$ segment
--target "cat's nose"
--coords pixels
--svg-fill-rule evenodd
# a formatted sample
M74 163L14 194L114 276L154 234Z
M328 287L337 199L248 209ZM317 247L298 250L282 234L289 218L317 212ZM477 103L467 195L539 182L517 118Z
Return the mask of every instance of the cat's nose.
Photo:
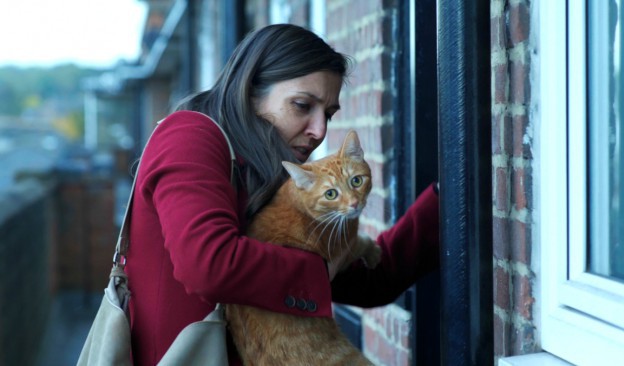
M361 213L361 208L357 200L354 202L349 204L349 208L348 210L347 217L352 219L358 217Z

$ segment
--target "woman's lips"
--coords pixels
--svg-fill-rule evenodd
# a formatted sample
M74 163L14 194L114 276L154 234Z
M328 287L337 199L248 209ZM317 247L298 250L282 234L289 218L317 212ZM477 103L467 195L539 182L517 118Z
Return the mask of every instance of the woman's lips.
M299 147L293 147L292 150L294 152L295 156L299 161L303 163L303 162L307 161L312 150L311 148L298 146Z

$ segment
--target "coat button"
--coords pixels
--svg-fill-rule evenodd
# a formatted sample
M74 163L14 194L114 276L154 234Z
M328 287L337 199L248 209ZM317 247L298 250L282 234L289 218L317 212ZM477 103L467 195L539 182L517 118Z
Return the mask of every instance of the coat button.
M296 299L292 296L287 296L284 302L285 302L285 304L288 308L292 308L295 307L296 303Z
M303 299L298 299L296 302L296 304L297 308L301 310L305 310L307 307L307 302Z
M315 312L317 309L317 305L314 301L310 300L308 301L307 302L307 308L306 306L307 311L311 312Z

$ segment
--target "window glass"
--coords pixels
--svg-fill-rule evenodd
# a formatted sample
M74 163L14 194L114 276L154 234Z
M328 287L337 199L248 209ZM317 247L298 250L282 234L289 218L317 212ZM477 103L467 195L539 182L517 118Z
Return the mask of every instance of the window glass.
M622 183L624 175L624 163L622 145L624 138L624 97L624 76L621 71L623 58L622 35L622 0L588 1L588 44L587 48L588 68L588 128L589 180L588 193L589 203L589 249L588 264L590 272L624 282L624 223L622 213L624 202Z

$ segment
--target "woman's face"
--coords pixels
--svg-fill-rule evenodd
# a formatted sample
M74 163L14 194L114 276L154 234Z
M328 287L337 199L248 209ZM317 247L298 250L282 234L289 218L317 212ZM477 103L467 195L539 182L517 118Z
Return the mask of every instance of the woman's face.
M305 76L276 83L271 88L268 95L259 99L256 104L256 113L269 121L276 127L284 141L288 144L299 161L305 162L313 151L318 147L325 137L327 129L327 123L340 108L339 103L339 95L343 81L340 75L334 72L326 71L319 71Z

